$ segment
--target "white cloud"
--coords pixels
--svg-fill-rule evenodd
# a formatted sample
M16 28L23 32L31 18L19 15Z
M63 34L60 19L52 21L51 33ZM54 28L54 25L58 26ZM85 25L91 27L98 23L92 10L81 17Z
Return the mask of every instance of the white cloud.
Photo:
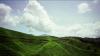
M95 37L93 38L98 37L100 36L100 22L95 22L97 23L84 24L75 24L68 26L59 26L58 29L57 27L53 33L50 34L52 35L60 37L59 36L61 37L62 36L74 36L87 37L93 37L91 38Z
M93 0L93 3L98 3L98 0Z
M91 11L91 9L88 3L82 3L78 5L78 12L81 13L85 13Z
M25 22L28 24L25 24L29 27L33 27L32 28L42 31L47 32L53 31L52 30L55 25L56 24L52 22L52 19L51 21L46 11L42 5L39 5L41 4L36 1L29 0L29 2L25 9L24 8L24 12L23 16L25 20Z
M17 22L18 24L17 16L11 16L11 14L10 14L12 10L13 9L9 6L4 4L0 4L0 27L10 28L8 27L16 26Z
M4 4L0 4L0 21L3 21L8 14L10 13L11 9L10 7Z

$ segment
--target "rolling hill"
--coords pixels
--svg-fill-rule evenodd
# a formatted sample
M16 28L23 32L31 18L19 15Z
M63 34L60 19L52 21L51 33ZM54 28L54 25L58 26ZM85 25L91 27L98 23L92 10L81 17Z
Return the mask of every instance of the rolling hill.
M99 47L100 41L98 39L100 38L93 39L95 38L89 38L73 37L64 37L60 38L53 36L36 36L29 34L27 34L11 30L3 28L0 28L0 56L100 56L100 45Z

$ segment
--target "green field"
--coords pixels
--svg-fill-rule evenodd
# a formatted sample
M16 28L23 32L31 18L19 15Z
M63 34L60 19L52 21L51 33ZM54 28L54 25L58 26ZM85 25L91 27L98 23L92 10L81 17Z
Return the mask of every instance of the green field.
M52 36L36 36L29 34L27 34L15 31L2 28L0 28L0 56L100 56L100 48L94 44L92 43L87 43L80 40L82 38L78 37L66 37L60 38Z

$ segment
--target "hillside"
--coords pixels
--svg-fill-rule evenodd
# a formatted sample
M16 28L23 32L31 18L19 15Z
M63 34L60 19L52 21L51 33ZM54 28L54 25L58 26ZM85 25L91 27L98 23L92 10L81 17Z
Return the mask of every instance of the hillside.
M29 34L27 34L11 30L6 29L4 28L0 28L0 56L100 56L100 46L98 45L100 41L96 41L97 39L96 40L91 38L90 38L86 39L88 38L73 37L65 37L59 38L52 36L36 36Z

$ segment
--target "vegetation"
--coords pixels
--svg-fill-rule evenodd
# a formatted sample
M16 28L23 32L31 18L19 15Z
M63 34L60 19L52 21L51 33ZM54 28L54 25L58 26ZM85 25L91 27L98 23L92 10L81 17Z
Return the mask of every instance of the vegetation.
M96 42L96 39L95 42L93 38L92 41L90 37L90 39L77 37L65 37L59 38L52 36L36 36L29 34L27 34L11 30L6 29L4 28L0 28L0 56L100 56L100 50L99 41Z

